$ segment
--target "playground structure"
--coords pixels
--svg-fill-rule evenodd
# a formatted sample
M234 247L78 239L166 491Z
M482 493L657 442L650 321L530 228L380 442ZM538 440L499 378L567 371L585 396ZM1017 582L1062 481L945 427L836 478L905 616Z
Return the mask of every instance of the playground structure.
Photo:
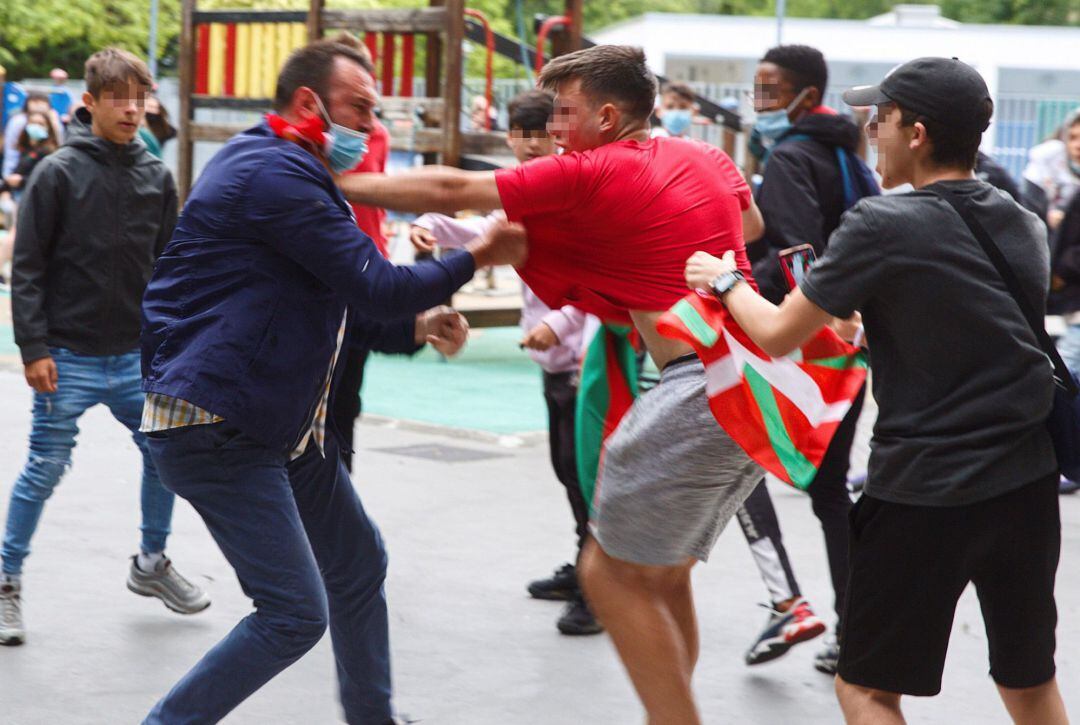
M196 110L206 108L259 111L270 109L278 71L289 53L308 42L342 30L361 37L376 63L376 79L380 87L383 121L391 133L391 149L424 154L427 160L454 166L462 165L463 157L499 154L505 149L503 136L484 131L463 132L461 126L464 39L476 39L486 48L486 96L491 104L493 55L500 50L483 14L464 7L464 0L432 0L428 7L409 9L334 10L325 8L325 0L311 0L308 11L198 10L197 0L182 0L178 185L185 196L192 182L194 144L202 141L222 142L243 129L240 125L197 122ZM566 12L561 24L549 31L555 55L581 47L582 0L566 0ZM422 73L425 96L414 95L416 73ZM417 70L417 51L423 42L425 66ZM503 47L503 54L520 60L520 47L514 42L513 56ZM533 54L542 62L544 54Z
M178 183L183 196L192 184L194 143L223 142L243 129L243 125L197 122L197 109L268 110L271 105L278 71L291 51L335 31L345 31L361 37L375 62L383 122L391 133L391 149L424 154L427 161L454 166L485 165L484 158L506 153L503 136L490 133L490 120L485 131L463 131L461 127L464 55L462 48L465 39L478 43L486 50L485 94L490 108L492 101L492 60L497 54L539 70L548 58L594 44L582 35L583 0L565 0L565 14L538 20L536 49L522 47L519 41L492 32L486 18L478 11L464 7L464 0L431 0L428 8L343 10L327 9L324 0L310 0L308 11L250 10L198 10L197 0L182 0ZM700 113L724 127L724 148L732 155L741 123L738 115L703 97L697 98ZM414 95L418 73L422 76L425 96ZM419 48L424 47L424 68L416 69ZM550 39L550 57L544 50Z

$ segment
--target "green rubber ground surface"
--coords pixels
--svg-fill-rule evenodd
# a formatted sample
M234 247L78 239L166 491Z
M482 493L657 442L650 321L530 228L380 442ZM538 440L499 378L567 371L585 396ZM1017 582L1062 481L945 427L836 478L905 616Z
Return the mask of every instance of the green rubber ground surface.
M374 355L368 360L362 397L364 411L385 416L447 426L505 434L546 430L547 423L540 368L517 346L521 331L517 327L473 330L468 344L459 356L449 361L442 360L428 347L414 357Z
M516 327L474 330L464 351L448 362L427 348L412 358L403 356L373 355L367 365L363 395L363 411L393 418L500 434L524 433L545 430L547 424L540 369L517 345L521 332ZM17 366L18 352L10 323L0 323L0 356ZM0 303L6 303L7 291L1 291Z

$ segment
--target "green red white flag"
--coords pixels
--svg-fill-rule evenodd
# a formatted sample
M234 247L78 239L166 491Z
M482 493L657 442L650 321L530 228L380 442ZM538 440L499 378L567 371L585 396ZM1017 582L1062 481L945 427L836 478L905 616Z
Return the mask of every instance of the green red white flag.
M638 394L638 378L635 344L636 332L629 326L601 324L587 346L582 363L575 413L575 443L578 477L584 499L589 503L591 513L596 480L601 463L604 442L614 431Z
M715 297L691 293L663 315L656 329L663 335L690 343L705 365L709 406L719 424L746 453L773 475L804 491L812 483L834 433L867 379L867 364L864 354L838 337L831 329L824 328L798 350L784 358L772 358L755 345Z

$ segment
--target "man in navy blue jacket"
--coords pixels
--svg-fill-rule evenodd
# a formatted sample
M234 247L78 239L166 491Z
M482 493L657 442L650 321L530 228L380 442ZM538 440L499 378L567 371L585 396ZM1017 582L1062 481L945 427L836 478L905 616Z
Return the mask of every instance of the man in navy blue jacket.
M522 262L525 254L524 231L506 224L466 248L471 253L407 268L390 265L356 225L348 204L335 185L334 173L354 167L363 153L377 100L369 64L354 49L322 40L292 54L278 77L274 115L230 141L205 168L151 279L143 303L142 359L147 403L142 424L164 485L191 503L204 520L256 607L154 707L146 723L215 722L316 644L329 624L347 722L376 725L392 722L386 604L383 592L386 558L378 530L367 517L342 462L337 433L327 415L349 306L361 316L369 346L390 351L413 351L426 341L452 353L465 341L465 323L454 311L433 309L471 278L477 266Z

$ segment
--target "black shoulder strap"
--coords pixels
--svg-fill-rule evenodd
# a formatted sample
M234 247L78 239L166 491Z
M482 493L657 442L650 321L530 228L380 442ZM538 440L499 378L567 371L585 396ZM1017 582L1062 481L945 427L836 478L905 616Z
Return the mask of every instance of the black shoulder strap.
M968 227L998 272L1012 296L1020 308L1043 350L1049 357L1053 365L1055 376L1061 386L1075 397L1080 390L1045 329L1044 317L1037 310L1024 291L1014 271L1004 255L980 222L972 212L967 202L951 191L940 187L936 189L927 188L923 190L933 193L953 207Z

